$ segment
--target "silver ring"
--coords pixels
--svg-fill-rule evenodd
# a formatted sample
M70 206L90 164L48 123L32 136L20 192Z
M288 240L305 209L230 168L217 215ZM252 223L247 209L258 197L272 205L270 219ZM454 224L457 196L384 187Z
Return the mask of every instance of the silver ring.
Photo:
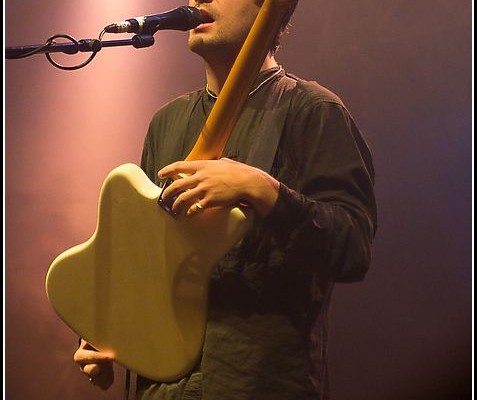
M198 202L196 202L195 205L198 210L202 210L205 208Z

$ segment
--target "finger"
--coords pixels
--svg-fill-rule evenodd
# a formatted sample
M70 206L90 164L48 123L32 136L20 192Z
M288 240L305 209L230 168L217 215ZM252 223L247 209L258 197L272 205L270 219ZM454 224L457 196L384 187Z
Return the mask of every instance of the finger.
M198 182L196 178L192 175L193 176L182 177L184 178L177 179L166 188L162 193L162 199L167 202L182 192L184 192L196 186Z
M102 351L88 350L79 348L74 354L74 361L79 364L92 364L100 362L105 362L114 361L114 354L110 352Z
M88 378L91 383L92 384L99 387L104 390L110 387L114 380L114 371L112 365L105 367L98 367L98 369L85 369L85 374Z
M205 208L201 203L202 202L198 201L188 208L186 214L188 217L191 216L202 213L203 212Z
M104 368L108 368L103 364L101 367L100 365L95 363L96 364L88 364L84 365L81 369L84 374L91 378L94 378L101 374L101 369Z
M181 193L175 200L172 206L172 210L177 214L180 214L181 212L185 212L190 209L192 205L199 201L203 196L204 194L202 190L196 187L197 188L191 189ZM202 208L206 206L203 201L201 203Z
M203 167L205 161L200 160L196 161L181 161L175 162L165 167L158 171L158 177L161 178L171 177L175 176L179 174L193 174L199 169Z
M114 357L114 356L113 352L104 350L100 350L94 347L94 346L87 342L82 338L80 344L78 351L79 350L85 350L92 351L98 353L100 353L104 355L108 355Z

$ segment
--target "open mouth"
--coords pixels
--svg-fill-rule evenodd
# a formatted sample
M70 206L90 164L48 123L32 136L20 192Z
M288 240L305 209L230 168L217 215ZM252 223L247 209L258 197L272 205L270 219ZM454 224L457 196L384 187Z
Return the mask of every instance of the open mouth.
M202 9L200 9L200 11L202 18L202 24L209 24L214 22L215 21L210 15L208 12Z

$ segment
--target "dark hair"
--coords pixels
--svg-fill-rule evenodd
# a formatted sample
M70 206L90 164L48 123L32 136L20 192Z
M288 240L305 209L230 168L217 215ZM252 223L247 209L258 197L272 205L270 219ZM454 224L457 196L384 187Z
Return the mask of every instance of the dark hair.
M283 35L289 31L290 24L290 20L295 10L298 0L291 0L287 11L284 16L280 29L272 44L270 51L272 55L276 54L280 46ZM258 0L258 4L263 5L264 0Z

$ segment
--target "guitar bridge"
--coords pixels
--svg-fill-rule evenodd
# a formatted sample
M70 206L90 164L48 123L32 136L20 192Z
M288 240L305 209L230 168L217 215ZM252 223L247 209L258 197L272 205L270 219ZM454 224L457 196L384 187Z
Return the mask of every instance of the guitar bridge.
M172 210L172 205L178 196L180 194L178 194L172 198L168 201L165 201L162 197L162 195L164 191L174 180L173 178L165 178L159 182L159 186L162 190L160 195L157 201L159 205L160 206L170 215L175 218L179 215Z

